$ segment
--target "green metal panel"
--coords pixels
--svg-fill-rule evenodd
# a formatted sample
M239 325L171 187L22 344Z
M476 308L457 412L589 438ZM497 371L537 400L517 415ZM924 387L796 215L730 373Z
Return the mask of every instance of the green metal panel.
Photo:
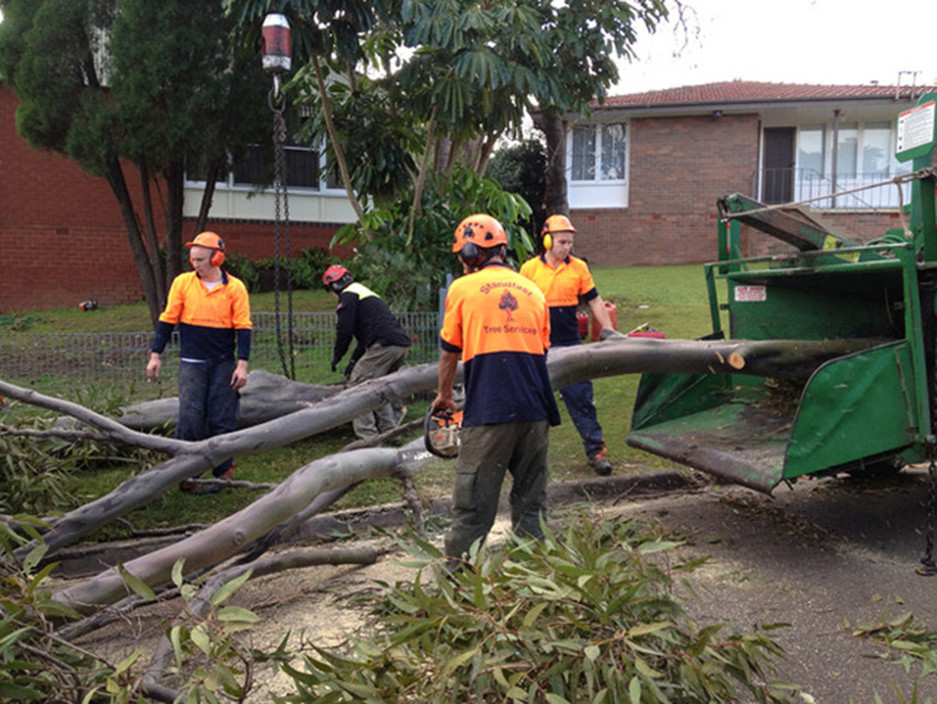
M919 431L915 409L911 357L908 343L900 341L832 360L818 368L805 387L798 412L791 430L783 478L790 478L890 452L897 452L914 443Z
M629 444L746 486L768 492L782 479L784 456L796 405L777 404L772 384L759 377L739 375L681 375L647 374L642 377L637 396L632 424L627 440Z
M817 368L809 380L796 384L740 375L643 375L627 443L768 493L783 480L826 471L860 468L883 460L920 461L935 438L932 416L937 362L937 212L933 152L937 137L937 92L920 99L924 109L905 113L903 160L913 160L912 199L901 229L864 245L834 235L808 215L791 206L767 207L738 194L719 199L718 261L705 266L714 335L722 336L727 316L729 339L771 340L865 339L871 346L861 352L831 360ZM743 222L800 250L790 254L740 259L737 223ZM726 301L720 302L717 294L725 285Z

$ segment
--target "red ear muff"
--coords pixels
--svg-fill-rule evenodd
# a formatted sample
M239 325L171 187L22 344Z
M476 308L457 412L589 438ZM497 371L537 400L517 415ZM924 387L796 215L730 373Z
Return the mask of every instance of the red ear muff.
M552 237L549 233L545 233L542 238L542 243L545 251L551 250L553 246L553 242Z
M212 255L209 261L210 265L214 267L221 267L225 260L225 253L221 250L215 250Z

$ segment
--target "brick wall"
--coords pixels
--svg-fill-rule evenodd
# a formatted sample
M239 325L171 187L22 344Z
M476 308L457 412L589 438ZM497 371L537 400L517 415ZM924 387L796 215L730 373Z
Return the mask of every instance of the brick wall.
M116 200L105 179L84 174L75 163L57 154L34 150L16 132L14 115L18 100L10 88L0 85L0 314L72 306L91 297L103 305L115 305L143 300L142 289ZM226 222L213 219L209 226L223 235L230 250L240 252L255 260L275 255L274 227L270 222ZM291 251L295 257L302 248L326 248L337 226L330 224L293 222L290 228ZM139 203L139 180L134 169L126 168L126 177L135 203ZM194 223L185 224L186 240L193 234Z
M693 264L716 259L717 212L715 205L717 197L735 192L748 193L757 162L759 125L756 115L728 116L715 120L708 116L642 119L630 121L629 203L627 209L577 209L570 214L577 228L576 251L595 264L630 265Z
M736 192L750 195L758 164L759 118L755 114L737 116L727 115L717 120L710 117L675 117L631 120L629 206L623 209L576 209L570 213L577 230L576 251L594 264L611 266L632 265L696 264L718 259L716 198ZM850 239L865 242L884 235L886 230L901 227L897 212L847 211L824 211L813 216L832 231ZM758 256L791 249L786 244L764 233L742 227L742 251L745 256Z

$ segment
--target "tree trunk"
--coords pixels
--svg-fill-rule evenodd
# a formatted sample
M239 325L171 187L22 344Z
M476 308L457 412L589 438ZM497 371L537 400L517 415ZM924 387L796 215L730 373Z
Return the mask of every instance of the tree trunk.
M549 110L543 113L538 125L544 133L547 145L546 156L545 186L543 207L546 214L569 213L568 191L566 177L566 136L565 125L560 115Z
M150 314L152 326L155 330L162 307L159 299L158 290L138 222L135 216L133 204L120 163L116 158L108 161L106 169L106 178L118 202L125 229L138 271Z
M395 373L343 390L328 399L258 425L193 443L136 432L80 406L0 382L0 394L70 414L117 441L173 454L173 458L126 480L111 493L53 520L44 538L51 554L179 484L181 480L196 476L227 459L280 447L342 425L390 400L405 398L436 388L437 365L429 364L405 367ZM551 350L548 356L548 367L555 390L584 379L644 371L674 373L736 373L783 378L804 379L822 361L874 345L875 340L802 341L790 340L750 341L697 341L627 338L623 336L606 342ZM381 455L374 470L383 477L395 455ZM349 468L347 481L334 484L341 487L358 480L360 466ZM22 557L31 547L27 546L17 551ZM297 382L282 382L288 389Z
M345 387L341 385L315 385L292 381L285 377L262 370L251 370L248 375L248 383L240 393L240 404L239 427L250 427L300 410L341 392ZM131 405L121 409L122 414L115 419L130 429L146 432L174 426L178 413L178 398L172 397Z
M165 209L166 231L166 240L165 244L167 261L167 293L169 284L183 269L182 263L186 258L183 253L182 240L182 229L184 196L184 183L185 173L184 162L180 160L169 164L163 176L166 182L167 194L167 201ZM166 301L160 301L163 306Z

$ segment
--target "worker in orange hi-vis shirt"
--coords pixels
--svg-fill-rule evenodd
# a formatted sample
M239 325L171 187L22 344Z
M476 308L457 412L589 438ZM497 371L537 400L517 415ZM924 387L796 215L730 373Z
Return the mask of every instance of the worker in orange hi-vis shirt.
M534 282L544 293L550 310L551 328L551 344L557 347L580 344L577 315L577 309L580 299L586 302L602 329L600 339L621 335L614 329L604 302L597 290L587 263L571 254L576 229L566 216L557 214L547 217L542 230L543 254L527 261L521 266L520 273ZM593 398L593 387L591 381L586 380L559 389L570 416L580 435L589 464L599 476L606 476L612 473L612 464L607 458L603 432L598 420Z
M452 505L452 525L445 538L445 553L454 563L472 552L473 545L482 543L493 525L505 472L512 474L511 509L513 531L519 536L542 538L542 523L546 518L546 492L548 473L548 429L560 420L545 361L550 335L549 313L542 291L504 263L507 237L501 224L490 215L478 214L464 219L456 229L453 250L458 254L466 274L449 285L442 328L437 394L431 408L441 411L454 411L453 384L460 357L463 363L465 399L461 440Z

